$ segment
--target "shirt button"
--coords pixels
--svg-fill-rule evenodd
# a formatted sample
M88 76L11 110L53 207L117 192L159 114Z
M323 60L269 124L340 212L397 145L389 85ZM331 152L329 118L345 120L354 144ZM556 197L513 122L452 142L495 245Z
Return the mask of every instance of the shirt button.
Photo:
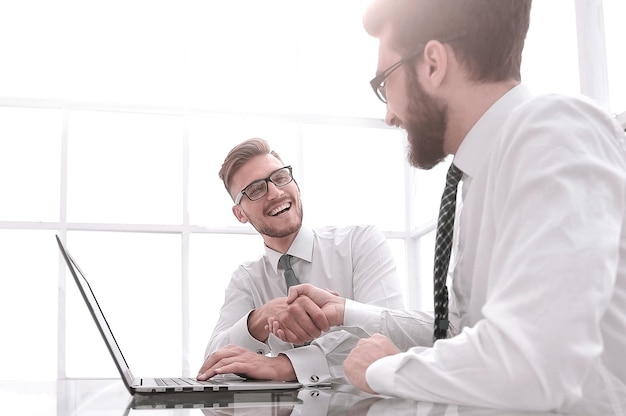
M260 349L256 351L256 353L261 355L264 354L264 351Z
M318 397L320 395L319 391L315 390L314 390L310 392L310 397Z
M317 375L313 375L310 377L310 381L314 382L318 382L319 381L319 377Z

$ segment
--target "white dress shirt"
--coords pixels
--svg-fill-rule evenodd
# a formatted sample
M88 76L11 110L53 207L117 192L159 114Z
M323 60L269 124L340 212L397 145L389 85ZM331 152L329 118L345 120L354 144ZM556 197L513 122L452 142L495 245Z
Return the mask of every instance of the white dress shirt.
M289 357L299 382L306 385L333 380L338 381L344 377L342 363L359 338L365 335L362 330L334 328L307 346L296 348L271 334L266 343L258 341L249 333L247 323L249 313L274 298L287 296L287 290L283 272L277 269L279 259L282 254L267 247L265 255L254 261L243 263L233 274L225 295L225 301L220 312L220 316L206 350L205 356L229 344L239 345L260 354L276 356L281 352ZM384 234L374 226L347 226L343 227L327 227L313 229L302 227L287 253L293 256L291 263L295 273L301 283L308 283L338 292L342 296L364 303L389 308L404 308L404 302L394 260Z
M452 161L464 172L461 213L455 224L455 261L452 272L450 316L452 338L438 341L432 349L432 317L427 313L381 310L346 301L344 326L359 325L369 333L380 332L390 337L405 352L375 361L366 372L367 383L377 392L411 399L476 406L541 411L560 409L597 409L608 404L617 415L626 410L626 211L626 186L625 135L612 118L585 99L551 95L533 97L524 86L517 86L502 97L478 121L465 138Z

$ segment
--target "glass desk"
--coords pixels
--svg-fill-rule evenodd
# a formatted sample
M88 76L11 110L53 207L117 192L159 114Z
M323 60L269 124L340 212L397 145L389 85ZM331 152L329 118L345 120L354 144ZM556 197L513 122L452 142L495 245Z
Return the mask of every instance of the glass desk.
M286 392L226 393L208 393L189 395L181 395L174 399L130 395L121 381L116 379L96 380L81 380L42 382L0 381L0 402L3 406L2 414L26 416L53 416L57 415L88 416L115 415L123 416L202 415L248 415L252 416L275 415L279 416L286 415L320 416L327 415L370 415L487 416L556 415L556 413L540 413L512 412L427 403L369 395L347 385L334 385L328 389L303 389Z

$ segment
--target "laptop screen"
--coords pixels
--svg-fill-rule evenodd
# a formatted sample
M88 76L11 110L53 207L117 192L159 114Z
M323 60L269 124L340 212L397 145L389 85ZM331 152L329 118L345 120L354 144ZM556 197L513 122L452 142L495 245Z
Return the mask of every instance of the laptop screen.
M57 242L62 254L91 313L106 344L127 387L127 388L133 383L133 376L109 326L107 321L87 280L80 268L63 245L58 236L56 236Z

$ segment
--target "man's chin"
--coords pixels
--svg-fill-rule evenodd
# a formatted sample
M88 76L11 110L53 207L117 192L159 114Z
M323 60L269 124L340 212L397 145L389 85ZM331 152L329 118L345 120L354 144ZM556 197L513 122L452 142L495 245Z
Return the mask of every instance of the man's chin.
M408 156L410 165L416 168L424 170L429 170L431 169L441 162L445 158L430 158L428 159L420 157L411 150Z
M282 224L278 226L273 226L267 225L261 229L255 227L260 234L266 235L273 238L284 238L296 233L300 230L301 226L301 222L297 222L292 224Z

